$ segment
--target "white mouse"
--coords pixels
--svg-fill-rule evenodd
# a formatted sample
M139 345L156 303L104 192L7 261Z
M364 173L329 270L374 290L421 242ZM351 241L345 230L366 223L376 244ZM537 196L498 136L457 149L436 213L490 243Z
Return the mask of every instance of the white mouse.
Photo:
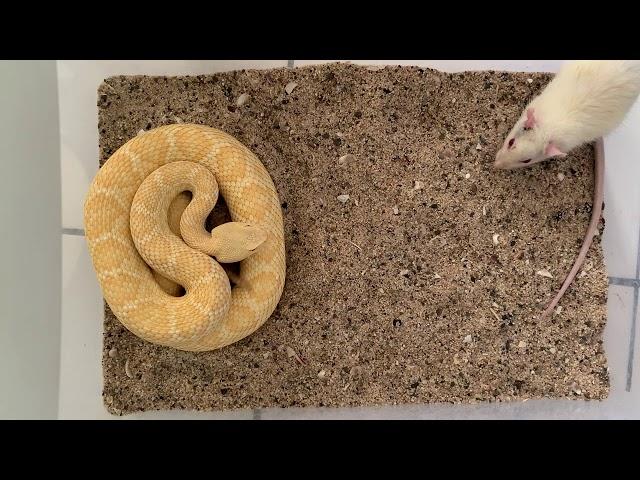
M620 124L640 94L640 61L619 61L579 61L566 64L541 93L529 103L497 153L494 166L500 169L509 169L523 168L554 157L565 156L569 151L586 143L596 140L595 169L595 182L592 215L582 246L571 270L565 279L561 288L542 314L541 319L550 314L571 284L585 259L597 229L603 206L604 150L602 138Z
M640 94L640 60L616 60L612 61L578 61L565 64L543 91L528 104L496 155L494 166L501 169L512 169L526 167L553 157L563 156L573 149L607 134L620 124Z

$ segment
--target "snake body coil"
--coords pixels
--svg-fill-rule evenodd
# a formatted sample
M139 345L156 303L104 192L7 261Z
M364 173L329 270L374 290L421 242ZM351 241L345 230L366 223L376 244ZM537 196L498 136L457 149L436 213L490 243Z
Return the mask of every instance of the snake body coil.
M153 343L189 351L208 351L232 344L256 331L273 313L283 291L286 270L283 220L278 195L270 176L256 156L234 138L218 130L200 125L180 124L156 128L133 138L117 150L99 170L91 185L85 202L84 217L86 237L90 253L104 297L116 317L134 334ZM224 198L233 221L214 228L211 233L204 231L205 219L218 199L218 189ZM228 263L240 261L239 283L233 289L225 272L218 262ZM184 287L184 295L178 296L178 286ZM185 191L191 192L191 201L186 200Z

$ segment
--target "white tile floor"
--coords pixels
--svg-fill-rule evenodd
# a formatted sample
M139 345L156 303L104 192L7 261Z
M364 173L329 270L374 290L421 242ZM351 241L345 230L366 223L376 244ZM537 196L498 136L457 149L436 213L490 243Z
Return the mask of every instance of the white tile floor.
M63 255L62 344L59 409L59 418L112 418L102 406L101 389L102 299L81 232L84 194L97 169L98 155L97 109L97 87L104 78L118 74L153 74L164 75L201 74L247 68L274 68L293 63L295 67L325 62L308 60L276 61L58 61L61 144ZM346 409L269 409L256 412L246 411L211 413L179 412L150 412L124 418L235 418L239 419L324 418L640 418L640 355L636 355L629 366L632 326L637 316L640 219L640 191L637 180L640 176L640 140L640 104L635 106L625 123L604 141L608 167L605 174L605 208L606 228L603 242L606 262L612 282L626 285L610 285L605 345L611 371L612 391L610 398L602 402L566 401L532 401L521 403L456 406L436 405ZM449 71L476 70L557 71L562 61L430 61L426 60L406 61L354 61L359 64L398 65L415 65ZM635 352L639 352L638 334L634 342Z

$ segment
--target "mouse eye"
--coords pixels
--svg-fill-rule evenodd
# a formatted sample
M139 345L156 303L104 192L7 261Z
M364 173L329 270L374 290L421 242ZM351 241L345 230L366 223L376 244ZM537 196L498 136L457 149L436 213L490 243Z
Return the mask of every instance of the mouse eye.
M508 145L509 148L513 148L515 141L515 139L513 138L509 140Z
M530 159L522 160L521 163L527 164L531 162L532 161L531 157Z

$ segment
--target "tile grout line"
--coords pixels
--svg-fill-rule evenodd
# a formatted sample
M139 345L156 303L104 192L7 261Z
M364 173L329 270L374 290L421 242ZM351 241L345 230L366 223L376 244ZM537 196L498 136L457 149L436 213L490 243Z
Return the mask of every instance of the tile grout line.
M627 370L626 392L630 392L632 387L633 367L635 348L636 326L638 310L639 296L639 288L637 282L634 288L634 296L632 313L630 337L629 342L629 348ZM636 274L636 281L640 280L640 232L639 230L637 249Z
M65 235L84 236L85 234L84 229L78 228L62 228L62 234Z
M634 350L635 339L636 333L636 320L638 308L639 298L639 289L637 285L634 287L633 314L631 324L630 338L629 343L629 349L627 371L626 391L629 392L631 391L633 372Z
M640 280L632 278L616 277L612 276L608 277L610 286L611 285L630 287L635 287L640 286Z

